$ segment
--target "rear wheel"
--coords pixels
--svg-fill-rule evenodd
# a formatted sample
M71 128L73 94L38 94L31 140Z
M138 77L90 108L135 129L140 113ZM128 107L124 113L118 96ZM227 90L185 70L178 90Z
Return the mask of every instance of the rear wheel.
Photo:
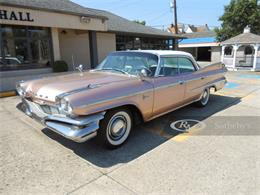
M100 128L98 131L98 138L101 143L102 144L109 148L115 148L121 146L127 139L128 138L131 131L133 125L133 121L131 112L129 110L125 109L115 109L117 110L112 110L107 112L104 119L100 122Z
M210 91L209 88L206 88L203 92L201 98L197 103L196 101L197 106L201 107L205 107L208 103L210 95Z

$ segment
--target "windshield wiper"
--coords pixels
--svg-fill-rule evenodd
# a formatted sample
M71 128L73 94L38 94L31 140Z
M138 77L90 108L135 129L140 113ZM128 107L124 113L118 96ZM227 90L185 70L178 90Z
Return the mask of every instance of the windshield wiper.
M100 69L95 69L95 71L97 71L110 70L120 72L124 74L129 75L129 73L125 71L119 69L111 68L104 68Z

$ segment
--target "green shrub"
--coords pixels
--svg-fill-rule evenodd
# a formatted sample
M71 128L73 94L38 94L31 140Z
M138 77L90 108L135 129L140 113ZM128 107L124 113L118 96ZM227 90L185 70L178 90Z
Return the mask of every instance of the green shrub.
M64 72L68 71L68 65L65 61L59 60L57 61L55 61L53 65L53 72Z

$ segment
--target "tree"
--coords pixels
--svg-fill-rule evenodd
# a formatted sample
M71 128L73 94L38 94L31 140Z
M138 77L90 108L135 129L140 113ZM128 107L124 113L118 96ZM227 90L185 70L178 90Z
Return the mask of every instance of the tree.
M218 19L222 21L221 28L219 28L215 29L217 35L216 37L219 42L226 40L239 34L243 32L243 30L247 25L251 28L251 32L256 34L260 34L260 5L258 5L257 0L231 0L230 4L226 6L225 5L224 14Z
M138 24L144 25L145 26L146 25L146 21L136 20L132 21Z

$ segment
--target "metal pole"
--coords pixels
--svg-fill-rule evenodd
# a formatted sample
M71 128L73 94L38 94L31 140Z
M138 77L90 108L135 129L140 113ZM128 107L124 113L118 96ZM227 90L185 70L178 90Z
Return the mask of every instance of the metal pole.
M177 14L177 5L176 0L171 0L171 6L173 13L173 21L175 32L175 34L178 34L178 29ZM174 46L175 47L171 48L177 50L178 48L178 40L175 38L173 42Z
M176 0L173 0L173 5L174 19L175 29L175 33L178 34L178 30L177 15L177 7Z

